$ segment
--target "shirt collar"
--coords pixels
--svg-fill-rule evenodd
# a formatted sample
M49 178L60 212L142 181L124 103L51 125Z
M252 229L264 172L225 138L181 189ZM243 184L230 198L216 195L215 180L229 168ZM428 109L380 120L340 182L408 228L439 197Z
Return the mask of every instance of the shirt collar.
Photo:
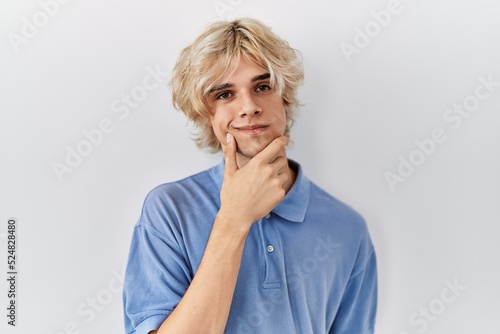
M310 180L303 174L302 167L297 162L288 159L290 166L295 169L297 173L295 182L284 198L271 212L287 220L295 222L303 222L308 208L310 193ZM222 162L210 170L210 174L217 185L217 187L220 191L222 184L224 172L224 159Z

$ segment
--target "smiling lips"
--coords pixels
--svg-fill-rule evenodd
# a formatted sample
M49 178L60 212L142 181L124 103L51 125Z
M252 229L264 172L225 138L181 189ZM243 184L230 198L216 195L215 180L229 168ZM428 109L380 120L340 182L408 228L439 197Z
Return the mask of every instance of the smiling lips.
M249 125L241 127L235 127L236 130L238 130L238 132L241 132L249 135L258 134L266 130L269 127L266 125L257 124L255 125Z

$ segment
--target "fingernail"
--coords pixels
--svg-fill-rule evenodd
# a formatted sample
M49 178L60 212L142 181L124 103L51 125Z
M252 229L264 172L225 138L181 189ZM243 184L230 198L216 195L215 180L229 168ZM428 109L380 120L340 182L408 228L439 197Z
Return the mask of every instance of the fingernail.
M227 144L231 141L232 137L233 136L229 133L227 133L226 138L226 142Z

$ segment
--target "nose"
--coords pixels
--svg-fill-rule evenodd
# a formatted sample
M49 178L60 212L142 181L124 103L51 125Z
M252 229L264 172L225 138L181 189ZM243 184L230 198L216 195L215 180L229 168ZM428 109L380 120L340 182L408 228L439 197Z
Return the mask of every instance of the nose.
M251 117L256 116L262 113L262 109L259 104L251 93L243 93L245 94L241 94L241 104L239 114L240 117L244 117L246 116Z

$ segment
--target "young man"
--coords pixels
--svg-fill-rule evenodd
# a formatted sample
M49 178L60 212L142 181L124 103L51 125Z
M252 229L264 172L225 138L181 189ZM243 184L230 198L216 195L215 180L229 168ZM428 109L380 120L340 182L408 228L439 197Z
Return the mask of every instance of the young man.
M294 49L258 21L250 19L211 24L196 41L181 52L172 77L173 101L200 129L196 140L199 147L223 151L224 159L218 166L180 181L159 186L148 194L139 220L134 230L124 288L125 327L127 333L217 333L356 334L373 333L376 309L377 285L375 254L364 219L352 209L325 192L306 178L300 166L286 157L286 148L294 109L297 105L296 91L303 79L302 65Z

